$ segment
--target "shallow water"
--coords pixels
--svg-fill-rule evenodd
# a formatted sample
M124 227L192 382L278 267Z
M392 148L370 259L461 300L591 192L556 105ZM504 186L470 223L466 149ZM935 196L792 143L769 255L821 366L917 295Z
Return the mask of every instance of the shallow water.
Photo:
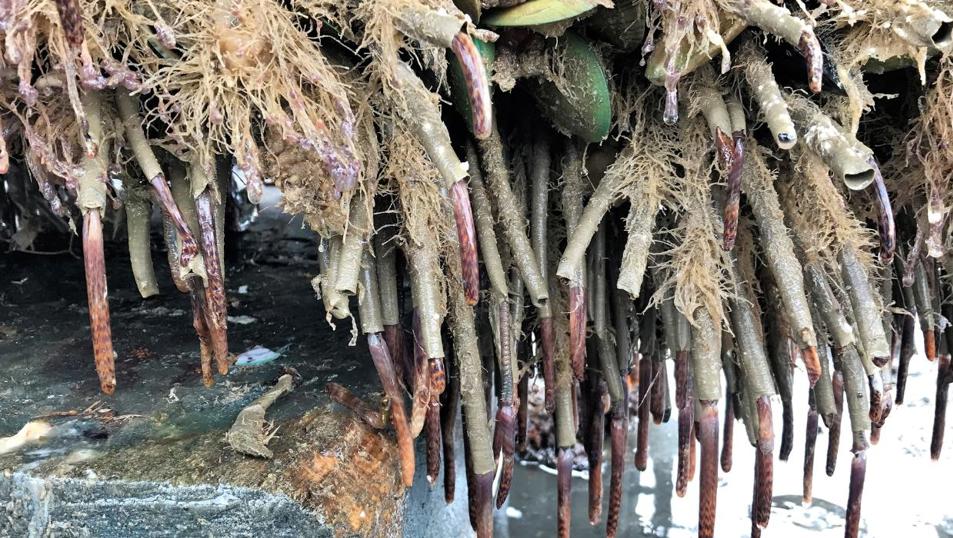
M947 446L939 462L931 461L929 454L935 387L936 363L930 363L921 355L912 359L904 405L895 406L882 431L880 442L867 451L867 475L863 499L861 535L867 537L940 538L953 537L953 509L947 484L953 477L953 447ZM773 402L775 431L774 500L770 523L763 535L790 538L842 537L850 467L850 437L846 425L841 435L841 451L833 477L824 474L828 430L820 423L814 465L813 504L805 507L801 504L808 382L802 370L796 373L794 447L787 463L776 459L780 443L781 401ZM698 475L683 499L674 495L677 423L674 417L666 424L650 426L649 463L644 473L633 467L635 431L630 429L619 536L687 538L697 534L698 496ZM548 537L556 534L556 471L534 465L517 465L506 513L497 518L497 537ZM716 535L720 537L750 536L750 510L755 449L748 444L742 423L735 422L732 471L719 475ZM609 466L606 458L604 465L603 519L599 525L591 527L588 521L588 481L579 477L573 478L572 537L604 537L608 496ZM948 422L946 437L949 446L953 431Z

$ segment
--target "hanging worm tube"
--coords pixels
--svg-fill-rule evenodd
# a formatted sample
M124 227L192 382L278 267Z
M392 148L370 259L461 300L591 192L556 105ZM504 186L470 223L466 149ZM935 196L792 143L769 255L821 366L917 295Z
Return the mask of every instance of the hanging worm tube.
M931 281L922 259L916 263L915 268L913 289L917 312L919 316L921 328L923 333L924 351L927 359L931 361L935 360L937 356L936 349L936 331L935 312L933 306L933 293L931 287Z
M836 412L830 424L829 436L827 456L825 469L828 476L832 476L835 470L838 451L842 417L843 417L843 406L844 388L843 375L839 370L835 370L832 379L832 385Z
M530 371L524 371L521 376L518 384L517 395L518 400L516 442L516 452L522 456L525 456L527 452L527 434L529 411L528 403L529 397L529 389Z
M403 394L398 385L398 381L393 366L393 361L386 343L379 333L367 333L367 341L371 356L385 392L391 404L391 419L395 429L397 439L402 481L405 487L411 487L413 480L415 461L413 439L408 425Z
M420 330L416 333L426 359L441 358L445 357L441 332L445 308L444 303L444 293L440 285L440 268L435 250L436 240L432 233L428 233L424 243L416 244L412 241L407 244L406 251L414 303L419 316Z
M533 148L533 162L531 172L531 239L532 247L539 257L539 269L544 282L549 282L547 261L548 247L548 233L549 185L551 160L549 140L547 133L541 131L536 138ZM555 338L551 308L548 303L538 309L541 359L545 388L544 403L547 413L552 414L555 406L554 399L555 382L554 357Z
M508 301L504 300L499 302L498 328L500 335L500 344L498 364L501 380L501 390L498 402L493 441L493 455L502 457L502 471L496 501L496 507L500 509L505 501L511 484L514 462L516 415L513 405L513 338L511 330L510 313L510 305Z
M404 97L406 120L415 137L421 144L444 180L445 188L450 191L454 212L465 291L468 301L471 305L477 302L479 288L479 270L477 264L476 237L469 197L464 180L467 174L467 165L461 162L452 148L449 132L442 120L433 96L408 66L402 62L398 62L394 71L396 75ZM482 61L477 57L478 64L482 67Z
M533 304L538 308L544 305L548 300L548 287L540 272L539 256L533 250L526 232L526 223L511 187L503 154L502 142L495 126L487 140L480 140L480 147L483 167L490 184L490 188L502 229L512 254L514 262L526 287Z
M780 149L789 150L797 144L797 134L780 89L771 70L771 66L766 62L763 55L754 47L747 47L740 57L738 64L744 66L746 81L753 96L757 102L766 123L773 136L775 142Z
M845 538L856 538L859 533L859 529L861 513L861 506L866 470L866 450L868 446L864 432L855 431L852 450L853 454L849 485L849 491L846 515Z
M672 321L666 321L663 326L667 339L671 338L674 344L675 396L678 413L678 444L676 494L680 497L684 496L692 474L690 470L694 465L692 451L694 444L693 432L694 418L694 410L690 360L691 328L683 314L674 307L673 297L670 290L666 296L662 309L664 321L665 309L670 308Z
M201 372L204 386L209 387L214 386L214 381L212 369L212 353L205 309L205 291L200 277L193 276L189 278L187 291L188 291L193 312L193 327L199 339Z
M377 266L377 261L368 248L364 250L359 276L363 292L359 297L359 315L362 332L366 335L370 353L385 393L391 404L391 420L394 425L397 440L402 480L405 487L412 486L415 464L415 458L412 435L408 424L403 392L400 387L389 346L382 336L385 325L378 278L380 273Z
M451 285L449 290L450 326L454 344L455 370L459 376L461 401L464 411L466 448L473 481L468 493L474 513L472 518L479 538L492 537L492 489L495 466L490 434L485 420L487 416L486 402L483 390L482 368L472 306L468 305L464 291L459 287Z
M348 213L349 220L346 232L342 240L340 251L337 257L337 266L334 272L335 280L330 284L336 292L346 297L356 294L362 260L371 226L371 211L364 196L357 193L351 200Z
M732 251L737 234L738 218L740 207L741 179L744 161L746 130L744 110L737 98L731 97L727 103L732 129L731 135L730 158L728 162L726 182L728 194L725 203L723 213L723 250Z
M316 291L320 291L321 299L329 320L331 316L337 319L345 319L351 315L347 298L334 288L334 283L337 279L337 269L339 256L342 244L342 239L339 235L332 238L320 238L317 255L321 275L311 282Z
M404 7L395 21L399 31L415 40L451 49L458 62L463 73L472 115L472 124L474 136L479 139L484 139L490 136L492 121L492 106L489 80L483 60L466 29L470 24L459 11L451 12L423 7Z
M818 410L815 404L815 396L814 389L811 389L809 396L809 408L807 417L805 441L805 452L803 470L802 493L802 502L808 505L812 503L813 472L814 464L816 443L818 431Z
M137 184L129 189L124 206L126 216L128 245L132 270L136 285L142 298L147 298L159 294L158 286L153 266L150 241L150 226L149 219L151 212L151 206L147 196Z
M878 230L880 238L880 258L883 263L889 264L893 257L896 246L896 236L895 225L891 201L876 159L872 156L868 161L874 172L874 182L876 206L878 211Z
M931 440L931 459L935 461L939 460L941 454L944 438L946 409L948 400L949 386L953 378L953 368L951 368L951 359L949 353L942 353L939 357L937 374L936 387L935 410Z
M875 169L869 164L873 154L872 150L845 132L843 128L818 108L804 98L789 96L788 104L796 124L803 134L802 142L823 160L824 164L851 190L863 190L875 180Z
M466 83L471 109L473 134L478 139L485 139L490 136L493 122L492 114L493 112L489 82L484 63L480 54L469 35L463 32L459 32L454 37L451 44L451 48L461 67Z
M845 244L839 254L842 276L854 313L854 318L866 358L872 361L880 357L890 357L890 347L885 334L879 309L879 302L875 300L866 272L857 257L853 247Z
M714 536L715 517L718 481L718 442L719 432L717 403L721 395L720 379L721 365L721 332L707 309L701 307L695 311L691 353L693 376L694 394L699 410L696 422L699 429L699 440L701 444L700 467L699 534L700 538L710 538Z
M777 35L792 46L799 50L804 58L807 68L808 86L813 93L818 93L822 90L823 67L823 53L819 42L814 32L813 27L803 20L794 16L785 8L771 3L767 0L721 0L720 4L751 24L759 27L767 33Z
M910 361L916 353L915 337L916 325L915 314L907 313L902 316L901 342L900 357L898 365L896 384L896 392L895 403L899 405L904 402L906 382L908 374Z
M739 373L736 368L734 341L730 332L722 330L722 365L726 382L725 399L725 418L723 429L722 449L720 462L722 471L726 473L731 471L733 464L733 440L734 422L739 414L737 408L740 396L739 392L738 379Z
M213 204L211 191L209 186L195 200L200 235L200 247L204 258L207 277L206 286L206 310L211 344L218 372L222 375L227 374L229 365L227 335L227 308L222 265L217 244ZM201 166L193 164L190 171L194 175L199 173Z
M568 282L570 349L571 362L575 380L584 379L586 353L585 342L587 313L586 302L586 280L585 269L580 261L572 266L577 272L566 277ZM581 218L582 210L581 206L585 188L582 173L582 161L575 146L570 142L565 148L566 156L563 167L564 183L562 194L562 207L567 235L572 237Z
M76 204L83 213L83 254L94 359L102 393L113 394L116 385L114 361L115 357L112 343L101 217L107 203L106 186L109 149L108 142L104 139L102 129L102 101L99 92L89 91L83 94L83 107L88 115L89 135L99 152L92 155L83 155L83 173L78 182Z
M773 186L773 175L766 166L763 154L757 149L749 152L748 162L752 165L747 168L742 181L760 233L766 264L774 278L783 305L795 337L801 350L810 385L814 386L821 372L816 350L817 342L805 289L801 265L795 253L789 230L784 224L783 215L777 193ZM753 140L748 144L752 148L759 148Z
M659 205L658 190L650 190L646 184L647 190L629 193L630 208L626 221L626 227L627 237L616 287L627 292L633 299L639 296L646 269L651 245L653 241L653 230Z
M326 385L326 391L330 399L348 409L356 415L362 421L371 427L377 430L382 430L386 428L386 422L379 411L371 409L367 404L345 387L337 383L331 382Z
M431 391L431 399L427 406L425 424L427 437L426 442L426 467L427 471L426 476L428 484L433 487L437 480L440 471L441 463L441 448L443 440L441 429L439 395L435 394Z
M591 253L593 258L594 282L593 296L595 309L593 317L594 332L597 338L600 365L610 398L613 404L621 400L623 391L621 380L615 374L620 371L616 359L616 354L609 339L608 324L608 310L610 306L607 295L607 283L605 263L606 247L605 240L606 232L604 224L599 227ZM654 323L655 311L653 307L651 314Z
M728 265L735 288L734 296L739 298L733 301L730 315L739 351L741 369L746 382L747 392L746 397L755 400L758 423L754 497L752 507L752 525L759 527L766 527L770 516L773 481L773 452L774 438L770 397L776 393L769 363L764 349L763 332L759 318L751 307L752 299L746 291L748 284L741 281L740 273L736 261Z
M491 207L485 188L482 175L478 165L479 161L473 143L467 142L467 158L471 166L470 186L476 227L480 249L492 292L499 297L506 297L508 293L508 285L499 250Z
M588 495L588 515L590 524L594 526L600 523L602 508L602 494L603 490L602 475L606 407L609 399L605 382L599 378L592 393L589 427L589 434L590 438L588 450L589 472Z
M138 112L138 100L131 95L119 90L116 94L117 106L126 137L138 164L144 175L152 186L156 197L164 215L174 226L179 235L179 263L185 268L198 251L198 247L188 226L174 200L161 167L151 147L142 130L142 120Z
M628 404L627 392L622 400L613 407L610 428L611 450L611 458L610 463L611 467L610 488L606 532L608 538L616 537L621 509L623 478L625 463L625 453L627 445L628 420L627 416ZM626 390L625 384L623 383L624 390Z
M642 354L639 363L639 377L637 401L638 407L637 441L634 464L639 471L645 471L647 467L648 455L648 439L650 419L650 392L653 380L652 361L650 354Z
M758 422L758 439L755 468L755 489L752 516L753 524L763 528L767 526L770 516L772 501L773 469L773 444L774 440L770 399L769 395L764 395L757 398L756 403Z
M396 256L397 248L393 232L393 227L385 225L373 236L373 245L375 256L377 272L376 278L380 297L383 335L394 362L394 367L399 384L403 384L405 376L403 369L403 342L399 308L398 291L398 278L396 270Z
M429 370L430 364L425 346L427 341L423 334L419 307L414 310L413 322L414 356L412 375L413 382L411 387L413 391L410 425L412 435L415 439L421 432L425 425L431 399L430 395L431 391Z
M455 430L457 410L460 404L460 398L461 390L458 372L449 373L447 388L443 395L443 401L441 407L441 423L444 469L444 497L447 504L453 503L455 495L455 479L456 475L455 460ZM448 366L452 367L450 362Z
M103 246L102 228L99 211L94 208L86 212L83 223L83 254L86 277L87 295L95 364L102 392L108 395L113 393L116 385L113 347L112 343L108 299L108 295Z

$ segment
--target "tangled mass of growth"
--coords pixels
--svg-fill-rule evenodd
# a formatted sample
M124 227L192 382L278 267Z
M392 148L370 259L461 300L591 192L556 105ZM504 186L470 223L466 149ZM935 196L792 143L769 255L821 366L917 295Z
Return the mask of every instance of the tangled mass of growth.
M545 384L545 407L556 423L559 536L569 536L572 448L580 438L592 466L588 515L594 525L602 518L601 466L607 429L611 467L606 532L617 534L628 423L628 386L638 393L637 467L645 468L648 421L668 420L673 391L678 424L677 494L698 474L700 484L699 535L714 535L718 469L730 470L732 426L739 418L756 455L751 516L753 536L769 523L776 430L782 461L793 444L792 377L805 371L811 385L803 496L810 498L818 419L830 428L826 472L834 472L842 422L852 433L846 535L858 535L866 451L877 439L894 403L903 401L906 371L919 339L937 371L932 456L939 457L951 371L953 243L948 229L953 117L953 2L942 0L831 0L776 3L771 0L423 0L7 0L0 3L0 170L6 182L0 200L3 234L51 226L81 231L95 365L105 394L116 388L103 247L103 224L124 220L135 280L143 297L157 293L148 232L151 203L161 208L165 242L176 287L191 298L205 384L229 369L223 258L223 207L235 173L243 179L247 199L257 204L266 181L282 189L285 211L300 214L319 237L320 274L312 281L329 319L355 318L389 400L403 483L410 486L414 469L413 439L426 429L428 480L436 481L443 461L446 499L454 497L453 422L463 408L470 521L480 537L492 535L492 512L509 494L515 452L525 447L528 378ZM772 424L772 404L784 406L782 425ZM668 367L674 368L675 388L666 387Z

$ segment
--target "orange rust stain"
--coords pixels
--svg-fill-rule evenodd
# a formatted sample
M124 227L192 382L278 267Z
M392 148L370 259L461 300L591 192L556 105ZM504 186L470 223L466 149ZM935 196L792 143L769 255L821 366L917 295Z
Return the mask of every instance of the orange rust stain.
M335 444L335 452L316 450L308 454L289 469L291 481L314 508L320 511L332 526L342 529L346 527L352 532L368 532L372 527L385 528L389 527L398 507L401 491L396 445L389 437L372 430L356 420L348 420L342 429L344 439Z

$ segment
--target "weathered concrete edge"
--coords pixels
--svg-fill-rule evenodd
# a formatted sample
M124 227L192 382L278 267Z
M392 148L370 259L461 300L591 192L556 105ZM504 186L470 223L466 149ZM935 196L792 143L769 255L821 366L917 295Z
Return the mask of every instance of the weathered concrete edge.
M285 495L225 485L171 485L158 482L67 478L55 477L40 478L25 472L14 472L0 476L0 536L47 536L51 535L112 537L145 536L280 536L325 537L334 534L319 518Z

